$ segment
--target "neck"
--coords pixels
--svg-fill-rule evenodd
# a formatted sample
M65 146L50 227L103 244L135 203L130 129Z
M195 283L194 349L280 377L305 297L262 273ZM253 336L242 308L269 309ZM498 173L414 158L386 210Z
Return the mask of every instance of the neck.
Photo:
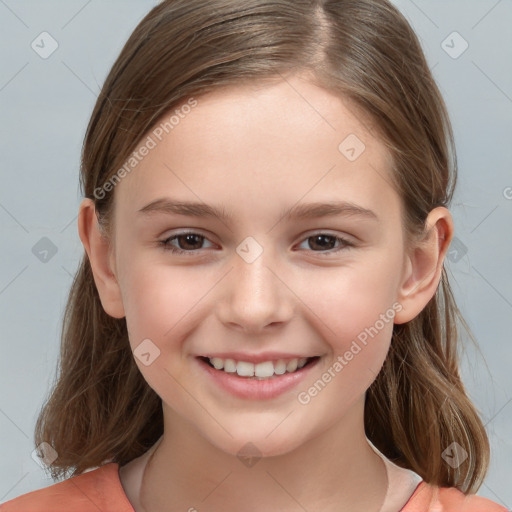
M145 465L138 500L141 505L140 511L183 511L206 510L213 512L243 510L254 512L273 510L291 511L302 510L322 510L326 512L339 512L378 511L385 499L388 482L386 468L380 456L373 451L365 436L363 420L364 405L361 401L344 419L294 450L282 455L249 460L222 451L200 435L177 415L164 413L165 432Z

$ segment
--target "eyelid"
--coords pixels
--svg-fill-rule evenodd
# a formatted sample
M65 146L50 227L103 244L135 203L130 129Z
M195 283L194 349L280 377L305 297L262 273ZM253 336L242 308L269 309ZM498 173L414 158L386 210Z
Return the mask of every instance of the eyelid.
M335 239L335 242L342 244L339 247L322 251L306 250L307 253L317 254L321 257L328 257L332 255L337 255L339 252L356 247L356 243L349 238L348 236L335 233L332 233L328 230L318 230L311 233L306 233L302 235L299 244L300 245L305 242L310 238L317 236L324 235Z
M356 243L347 236L329 232L331 231L327 229L323 230L318 230L311 232L307 232L301 235L299 246L310 238L317 236L324 235L335 239L335 243L341 243L340 247L331 249L327 249L323 251L306 250L306 252L317 254L323 257L327 257L345 250L356 247ZM158 242L161 248L174 254L190 256L194 256L204 251L204 249L187 250L181 249L170 244L170 241L176 239L181 236L192 235L197 235L207 241L215 245L209 238L198 229L190 228L189 229L171 234Z
M311 231L306 232L300 236L302 241L307 238L319 235L325 235L334 237L341 238L347 241L355 244L357 239L356 237L347 233L342 233L331 230L326 228L327 229L319 229Z
M183 254L184 253L190 254L194 254L198 253L204 249L191 250L187 251L171 245L169 242L178 238L182 236L191 235L196 235L202 238L215 246L215 243L211 241L209 237L197 229L187 229L187 230L176 232L166 236L158 242L163 248L171 252Z

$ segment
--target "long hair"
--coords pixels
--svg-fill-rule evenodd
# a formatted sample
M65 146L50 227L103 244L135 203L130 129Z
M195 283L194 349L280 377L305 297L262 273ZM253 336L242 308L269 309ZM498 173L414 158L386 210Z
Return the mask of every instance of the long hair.
M165 0L152 9L133 31L108 75L93 110L82 149L80 184L84 196L94 200L101 226L110 233L113 192L106 193L104 185L118 173L142 139L157 122L190 100L222 87L283 78L300 70L308 73L315 84L353 102L371 121L392 156L392 178L404 207L404 225L409 241L423 233L427 214L437 206L449 206L456 182L457 163L452 130L447 110L416 35L402 14L386 0ZM421 313L408 323L394 326L390 349L381 371L367 392L364 416L366 435L384 455L400 466L417 472L428 484L458 488L465 493L477 493L489 466L489 442L479 414L467 395L459 374L457 350L461 325L470 332L455 303L444 267L439 288ZM72 284L64 316L58 374L40 413L35 428L35 444L49 443L59 456L50 466L53 479L77 474L110 461L123 465L146 451L164 433L161 398L150 388L137 368L130 348L125 319L112 318L103 311L86 252ZM468 457L456 470L444 461L443 452L455 441L466 450Z

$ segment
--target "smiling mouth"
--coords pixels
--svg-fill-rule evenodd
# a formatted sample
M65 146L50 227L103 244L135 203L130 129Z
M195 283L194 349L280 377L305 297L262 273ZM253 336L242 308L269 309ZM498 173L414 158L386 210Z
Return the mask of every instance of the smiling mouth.
M289 373L295 373L310 365L320 358L318 356L307 358L296 358L288 360L281 359L274 361L267 361L256 364L244 361L237 361L233 359L223 359L216 357L211 358L200 356L198 358L217 371L226 373L246 379L265 380L276 378Z

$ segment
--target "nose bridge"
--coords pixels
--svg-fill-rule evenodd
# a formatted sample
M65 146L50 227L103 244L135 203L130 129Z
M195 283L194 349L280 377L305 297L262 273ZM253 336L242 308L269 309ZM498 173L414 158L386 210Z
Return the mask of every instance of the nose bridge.
M278 263L276 254L272 249L262 246L249 237L238 246L234 261L234 267L230 275L228 290L225 299L227 303L222 320L226 323L237 324L245 330L259 330L270 324L285 322L292 314L292 306L290 294L282 280L278 278L280 265Z

